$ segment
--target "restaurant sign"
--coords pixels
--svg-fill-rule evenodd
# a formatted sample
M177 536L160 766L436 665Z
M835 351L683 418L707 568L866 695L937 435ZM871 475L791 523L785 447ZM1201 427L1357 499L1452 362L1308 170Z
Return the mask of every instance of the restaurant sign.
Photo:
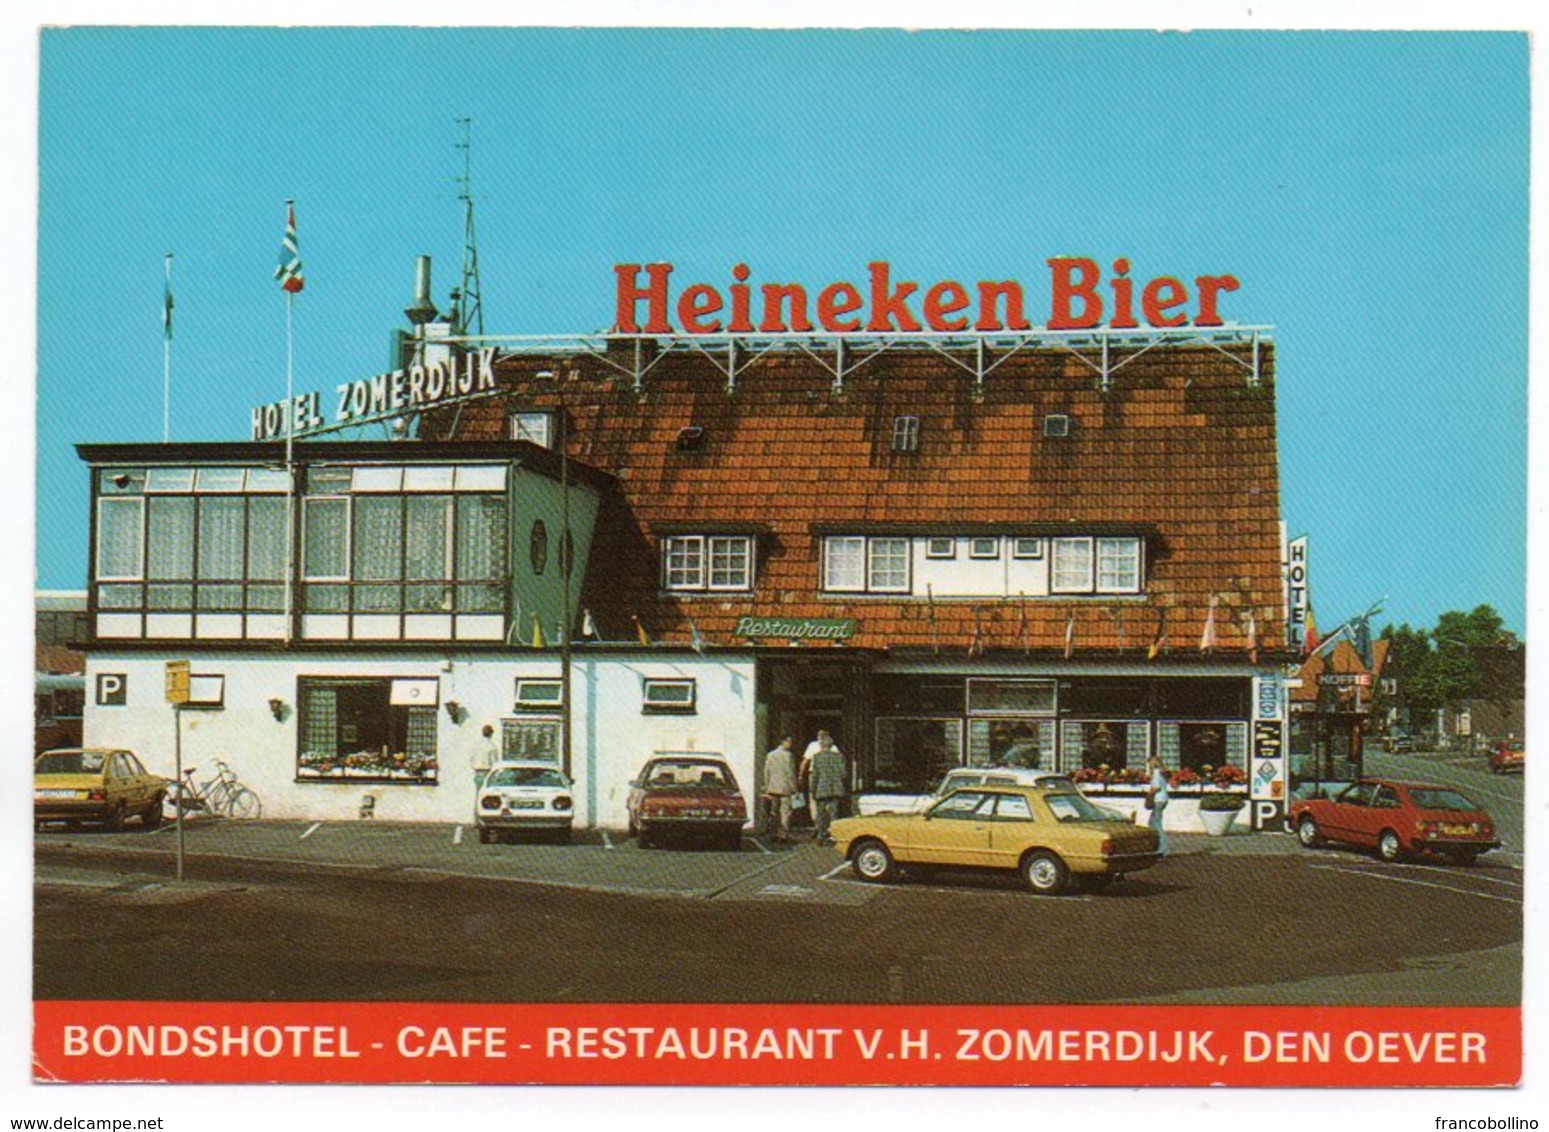
M415 365L373 377L337 385L328 403L333 405L332 417L325 416L323 394L313 391L252 409L252 439L256 441L284 438L289 424L292 436L298 437L344 427L384 421L466 398L492 393L495 389L495 349L482 348L423 365Z
M855 635L858 623L854 619L785 618L744 616L739 618L733 635L749 639L775 638L782 639L848 640Z

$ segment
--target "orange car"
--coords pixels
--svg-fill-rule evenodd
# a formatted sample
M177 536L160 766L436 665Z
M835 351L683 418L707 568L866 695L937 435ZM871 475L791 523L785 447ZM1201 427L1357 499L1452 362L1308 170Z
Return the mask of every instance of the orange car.
M1492 772L1496 774L1512 773L1523 773L1525 768L1525 742L1521 739L1504 739L1497 742L1488 760L1488 764Z

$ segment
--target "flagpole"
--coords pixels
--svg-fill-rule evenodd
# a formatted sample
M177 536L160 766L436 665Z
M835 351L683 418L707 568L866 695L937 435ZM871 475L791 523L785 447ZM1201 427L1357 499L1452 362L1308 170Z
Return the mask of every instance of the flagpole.
M172 299L170 282L171 276L172 252L165 255L164 318L163 431L163 442L167 443L170 438L170 353L172 330Z
M286 327L287 349L285 415L286 419L285 468L287 486L286 503L286 558L288 577L285 589L285 603L284 614L286 644L292 643L293 635L293 592L297 572L295 560L295 480L293 462L294 407L293 402L293 311L294 293L286 291Z

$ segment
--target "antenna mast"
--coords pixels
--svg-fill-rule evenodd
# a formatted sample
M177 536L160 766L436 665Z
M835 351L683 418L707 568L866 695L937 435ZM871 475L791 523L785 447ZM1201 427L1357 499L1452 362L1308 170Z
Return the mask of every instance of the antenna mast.
M463 151L464 167L462 176L459 180L460 190L459 199L464 203L465 217L465 246L459 294L457 332L483 337L484 329L473 194L471 190L471 118L465 117L455 120L462 126L463 139L456 147Z

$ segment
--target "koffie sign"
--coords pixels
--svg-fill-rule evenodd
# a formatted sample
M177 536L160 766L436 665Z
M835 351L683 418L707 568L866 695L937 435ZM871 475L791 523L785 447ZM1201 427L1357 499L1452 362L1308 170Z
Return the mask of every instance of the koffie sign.
M324 416L324 403L321 393L309 392L252 409L252 439L258 441L285 437L289 420L293 436L384 420L466 397L492 393L495 389L494 348L483 348L424 365L417 365L337 386L331 399L332 418Z

